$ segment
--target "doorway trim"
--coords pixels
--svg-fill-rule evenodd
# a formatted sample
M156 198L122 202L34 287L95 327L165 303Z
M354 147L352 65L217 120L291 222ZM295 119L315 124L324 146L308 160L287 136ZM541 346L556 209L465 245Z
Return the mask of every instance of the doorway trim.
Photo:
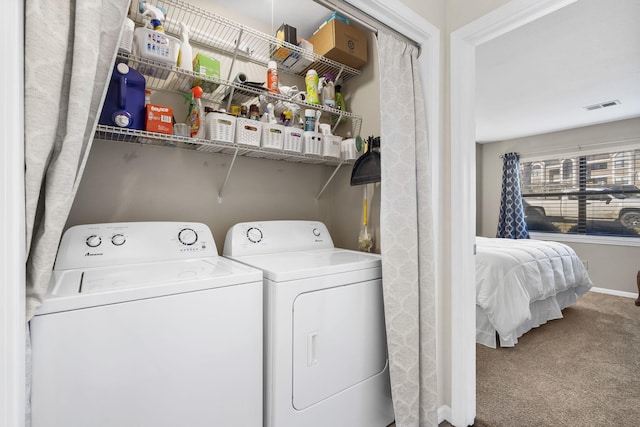
M23 69L24 55L23 37L24 27L24 0L9 2L4 11L8 18L0 33L3 40L8 40L5 51L6 65L0 72L0 89L3 119L3 138L0 151L0 222L2 239L0 243L0 426L23 426L25 422L25 301L26 276L25 231L24 159L24 93L24 73Z
M450 38L450 67L451 161L450 165L451 205L451 236L450 245L451 303L451 424L458 426L473 425L476 413L475 326L475 244L476 226L475 222L476 204L475 113L475 49L480 45L573 3L578 0L513 0L508 3L451 33Z

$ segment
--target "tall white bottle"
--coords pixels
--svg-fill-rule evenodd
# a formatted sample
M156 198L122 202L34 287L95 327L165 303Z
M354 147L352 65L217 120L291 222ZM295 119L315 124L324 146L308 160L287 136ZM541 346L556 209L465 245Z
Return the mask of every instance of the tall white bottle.
M187 25L181 22L180 22L182 41L179 54L178 61L178 68L186 70L193 71L193 67L192 62L193 57L192 48L189 42L189 29Z

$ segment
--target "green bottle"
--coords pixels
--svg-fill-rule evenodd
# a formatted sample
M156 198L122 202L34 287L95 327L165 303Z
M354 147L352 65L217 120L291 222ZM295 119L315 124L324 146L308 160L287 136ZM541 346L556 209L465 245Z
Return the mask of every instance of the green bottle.
M346 111L346 105L343 97L341 91L341 85L335 85L335 96L336 108L342 111ZM334 114L331 121L334 126L338 121L338 116ZM345 116L342 116L339 121L340 125L341 124L345 123L347 119Z

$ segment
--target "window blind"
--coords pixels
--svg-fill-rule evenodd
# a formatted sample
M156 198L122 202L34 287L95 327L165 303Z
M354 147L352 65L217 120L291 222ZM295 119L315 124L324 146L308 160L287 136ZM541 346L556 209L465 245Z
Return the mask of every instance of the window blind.
M586 155L574 155L549 159L521 162L520 168L523 199L528 227L530 231L540 231L573 234L627 236L640 237L640 148Z

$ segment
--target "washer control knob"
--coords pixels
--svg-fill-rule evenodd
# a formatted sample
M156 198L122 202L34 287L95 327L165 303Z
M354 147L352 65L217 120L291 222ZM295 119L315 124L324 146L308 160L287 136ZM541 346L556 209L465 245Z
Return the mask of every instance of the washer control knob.
M87 246L94 248L100 245L101 243L101 239L99 236L95 235L90 235L92 236L87 237L86 242Z
M111 241L113 245L118 246L119 246L123 245L126 241L126 239L124 235L122 234L116 234L111 237Z
M252 227L247 230L247 237L250 242L255 243L259 243L263 238L263 234L261 230L255 227Z
M319 237L321 233L320 229L316 228L314 228L313 231L314 236Z
M179 232L178 237L180 242L184 245L188 245L188 246L192 245L196 243L198 239L198 235L197 234L193 229L189 228L184 228Z

